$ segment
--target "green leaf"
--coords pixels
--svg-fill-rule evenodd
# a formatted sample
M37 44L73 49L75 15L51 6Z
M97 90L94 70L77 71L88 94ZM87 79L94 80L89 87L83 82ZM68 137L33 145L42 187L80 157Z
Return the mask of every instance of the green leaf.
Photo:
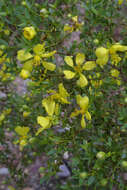
M95 180L95 176L90 176L88 179L88 187L89 185L90 187L91 183L92 185Z
M0 44L2 44L6 46L8 46L8 44L5 40L1 39L0 40Z
M98 11L93 7L91 7L92 12L96 15L98 15Z

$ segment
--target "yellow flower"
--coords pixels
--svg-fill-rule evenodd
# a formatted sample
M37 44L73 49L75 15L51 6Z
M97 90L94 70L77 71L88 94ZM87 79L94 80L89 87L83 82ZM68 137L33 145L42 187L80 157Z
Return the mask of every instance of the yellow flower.
M23 117L28 117L30 114L30 112L24 111L23 113Z
M121 5L123 2L123 0L118 0L118 4Z
M25 27L23 30L23 34L25 38L29 40L33 39L36 34L36 32L34 28L35 27L30 26L32 27Z
M43 53L41 56L43 58L48 58L53 56L56 52L56 50L53 50L55 51Z
M78 18L78 16L74 16L73 18L72 16L72 21L74 22L73 26L74 30L79 31L84 23L85 22L79 23Z
M10 114L12 110L13 109L9 108L5 110L2 112L6 115Z
M52 127L50 126L54 123L52 122L53 120L53 115L55 111L55 101L53 100L49 97L47 98L46 98L42 100L42 104L44 107L48 115L49 116L44 117L42 116L38 116L37 119L37 123L41 125L41 129L40 127L36 133L36 136L41 132L46 129Z
M20 146L20 150L24 149L23 148L27 143L28 133L30 129L29 127L22 127L18 126L15 128L15 132L20 136L19 142L18 140Z
M68 92L67 92L62 83L60 83L58 87L59 88L59 92L53 91L55 90L50 90L49 92L53 93L51 94L53 95L49 96L46 98L42 100L42 104L46 111L48 115L49 116L44 117L42 116L38 116L37 119L38 124L42 125L41 126L41 128L39 128L36 134L37 135L44 130L51 127L54 121L54 114L58 115L59 113L59 104L54 101L55 100L57 100L62 103L68 104L69 102L67 101L67 97L69 96Z
M20 150L22 151L24 146L28 145L27 144L27 142L24 138L23 140L20 140Z
M93 80L95 79L91 80L92 87L93 85L95 89L96 88L97 88L103 84L103 81L101 80Z
M120 80L116 80L116 83L119 87L121 85L121 81Z
M4 34L8 36L10 35L10 32L7 28L5 31L4 29Z
M69 24L65 24L64 27L64 32L68 32L69 33L73 32L74 28L73 27L68 25Z
M20 76L24 79L26 79L30 77L30 72L28 70L22 69L20 73Z
M27 50L21 49L23 50L19 50L17 53L17 59L20 61L22 62L20 63L24 62L23 65L22 70L20 74L21 77L25 79L29 77L30 76L30 72L32 72L33 68L33 58L32 60L33 57L31 53L27 52L25 51Z
M117 43L113 45L112 45L109 50L110 54L115 54L118 50L119 52L123 52L127 51L127 46L122 45L118 43Z
M41 132L46 129L51 127L52 123L51 121L51 117L47 116L46 117L40 116L37 117L37 122L40 126L41 124L41 129L40 127L36 133L36 136Z
M76 109L75 110L75 111L71 113L71 117L74 117L79 115L80 113L82 116L81 121L81 125L83 129L84 128L86 127L86 123L84 117L86 117L86 119L91 120L91 116L89 112L88 113L89 98L86 96L82 97L81 95L77 95L76 98L78 106L79 104L80 110Z
M64 32L66 32L70 33L74 31L74 30L79 31L84 23L85 22L79 23L78 20L78 16L73 16L73 18L71 14L68 14L68 17L70 17L72 21L72 26L68 25L70 24L65 24L64 27Z
M109 50L110 56L111 54L111 58L112 64L118 65L117 64L121 61L121 57L116 53L119 52L126 52L127 50L127 46L122 45L118 43L117 43L113 45L112 45Z
M114 77L118 77L119 75L119 71L116 69L112 69L111 71L111 75Z
M73 22L78 22L78 16L73 16L72 19Z
M114 54L111 54L111 62L112 64L117 66L117 64L121 61L121 57L116 53L112 53Z
M83 67L83 63L85 59L85 55L82 53L78 53L76 56L76 65L74 65L73 60L71 56L66 56L65 59L64 59L67 65L73 68L74 72L73 72L69 70L65 70L63 71L65 75L66 80L67 79L71 79L75 77L77 75L79 78L78 82L77 80L77 85L81 86L79 87L83 87L87 86L88 82L86 78L82 73L84 68Z
M61 103L68 104L70 104L70 102L68 102L67 97L69 97L69 95L65 88L64 87L62 83L61 82L58 86L58 90L59 88L58 92L54 91L51 90L52 95L50 96L52 100L57 100Z
M19 50L17 53L17 59L22 62L24 62L20 75L23 79L25 79L29 77L30 76L30 72L32 72L33 66L33 60L32 59L33 57L31 53L27 52L26 51L22 49L23 50Z
M20 136L24 137L25 136L26 137L30 129L29 127L23 127L17 126L15 129L16 133Z
M42 66L43 65L45 69L52 71L54 71L56 67L56 65L55 65L50 62L45 61L44 58L48 58L53 56L56 52L55 50L51 52L45 52L45 46L44 48L45 44L45 43L41 44L36 44L38 45L34 46L33 51L35 53L34 60L35 65L40 65L41 61L42 62Z
M0 63L1 65L4 61L5 63L6 57L7 55L2 53L4 53L1 49L0 51Z
M5 114L3 112L0 116L0 125L5 118Z
M98 64L102 67L108 62L109 56L109 50L103 47L100 47L96 49L95 53L97 57L96 63Z
M35 54L41 56L43 52L44 54L45 51L45 47L44 49L45 43L42 44L38 44L34 46L33 51Z

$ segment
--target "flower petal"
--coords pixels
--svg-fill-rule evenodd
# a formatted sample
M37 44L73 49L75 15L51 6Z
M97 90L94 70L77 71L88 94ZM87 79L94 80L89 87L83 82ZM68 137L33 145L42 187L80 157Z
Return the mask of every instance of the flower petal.
M122 45L118 43L117 43L113 45L112 45L110 49L109 50L110 53L113 54L117 52L118 51L122 52L127 51L127 46Z
M69 95L65 88L64 87L62 83L61 82L58 86L59 90L59 94L63 97L68 97Z
M84 112L88 109L89 99L87 96L82 97L81 95L77 95L76 98L77 103L80 107L83 111L84 109Z
M55 51L44 53L40 56L44 58L52 57L56 52L56 50L53 50Z
M104 65L107 64L109 58L108 57L108 56L103 57L105 58L98 58L96 61L96 63L100 65L101 68L102 66L102 69Z
M47 70L54 71L55 69L56 67L57 66L49 62L45 62L43 61L42 63L45 69L46 67Z
M118 77L119 75L119 71L117 69L113 69L110 71L112 76L114 77Z
M32 72L33 66L33 60L28 60L30 61L26 61L23 65L23 69L28 70L26 71Z
M84 118L84 114L83 116L82 114L81 123L82 128L85 128L86 127L86 123Z
M78 116L81 112L80 110L76 109L75 108L74 112L71 113L70 117L74 117Z
M95 61L87 61L83 67L83 70L88 70L86 71L93 70L96 66Z
M45 47L45 43L41 44L38 44L33 47L33 52L37 55L41 55L45 50L44 45Z
M21 136L26 136L30 129L28 128L30 127L23 127L17 126L15 129L16 133Z
M49 116L52 116L54 114L55 108L55 101L54 101L49 98L44 99L42 100L42 104L45 108L45 109Z
M78 65L82 65L85 59L85 55L82 53L78 53L76 56L76 64Z
M91 116L89 112L87 111L85 114L85 115L87 119L87 120L91 120Z
M75 74L74 72L67 70L64 71L65 77L66 79L70 79L74 78Z
M85 76L81 74L79 80L77 81L77 85L81 87L81 88L87 86L88 82Z
M21 51L20 49L17 53L17 59L20 61L25 61L33 57L32 54L23 49Z
M50 121L49 117L38 116L37 119L37 123L40 124L43 129L46 129L49 125Z
M69 65L71 67L73 67L73 60L71 56L66 56L64 59L64 60L68 66Z
M65 24L64 27L64 32L68 32L69 33L73 32L74 28L75 27L70 26L67 24Z
M96 55L98 59L103 59L104 57L108 57L109 51L109 50L103 47L98 47L95 52Z
M40 134L38 133L40 133L45 129L42 127L38 129L35 135L36 136Z

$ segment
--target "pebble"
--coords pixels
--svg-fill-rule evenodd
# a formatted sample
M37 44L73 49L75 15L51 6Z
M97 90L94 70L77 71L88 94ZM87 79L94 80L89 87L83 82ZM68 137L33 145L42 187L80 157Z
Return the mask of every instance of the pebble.
M60 177L69 177L71 175L70 172L65 164L63 164L59 166L60 173L59 171L57 174L57 176Z
M123 178L126 182L127 180L127 173L123 173Z
M66 151L63 156L63 157L66 161L69 157L68 151Z
M0 168L0 175L9 175L9 171L8 168Z
M6 95L6 94L0 91L0 99L8 97Z

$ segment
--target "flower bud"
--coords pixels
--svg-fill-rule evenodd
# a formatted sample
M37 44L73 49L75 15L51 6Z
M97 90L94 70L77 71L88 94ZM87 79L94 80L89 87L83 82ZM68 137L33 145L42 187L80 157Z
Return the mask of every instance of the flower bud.
M100 182L101 186L106 186L108 182L108 180L106 179L102 179Z
M80 176L83 180L84 179L88 176L88 173L86 172L82 172L81 174L80 172Z
M30 74L30 72L24 69L22 69L20 73L20 76L24 79L25 79L29 78Z
M26 1L22 1L21 3L24 7L25 6L27 5L26 2Z
M30 114L30 112L24 111L23 113L23 117L28 117Z
M99 44L99 40L97 39L96 38L93 42L95 43L93 44Z
M45 169L44 167L40 167L39 169L39 173L43 173Z
M4 34L8 36L10 35L10 31L7 29L8 30L4 30Z
M121 164L123 168L127 168L127 161L122 161Z
M36 140L36 138L34 137L30 138L29 141L30 143L34 143Z
M36 34L36 32L33 26L29 27L25 27L23 30L23 34L26 39L29 40L33 39Z
M127 96L124 100L125 103L127 103Z
M97 153L96 157L101 160L104 160L106 156L105 152L100 151L100 152Z

